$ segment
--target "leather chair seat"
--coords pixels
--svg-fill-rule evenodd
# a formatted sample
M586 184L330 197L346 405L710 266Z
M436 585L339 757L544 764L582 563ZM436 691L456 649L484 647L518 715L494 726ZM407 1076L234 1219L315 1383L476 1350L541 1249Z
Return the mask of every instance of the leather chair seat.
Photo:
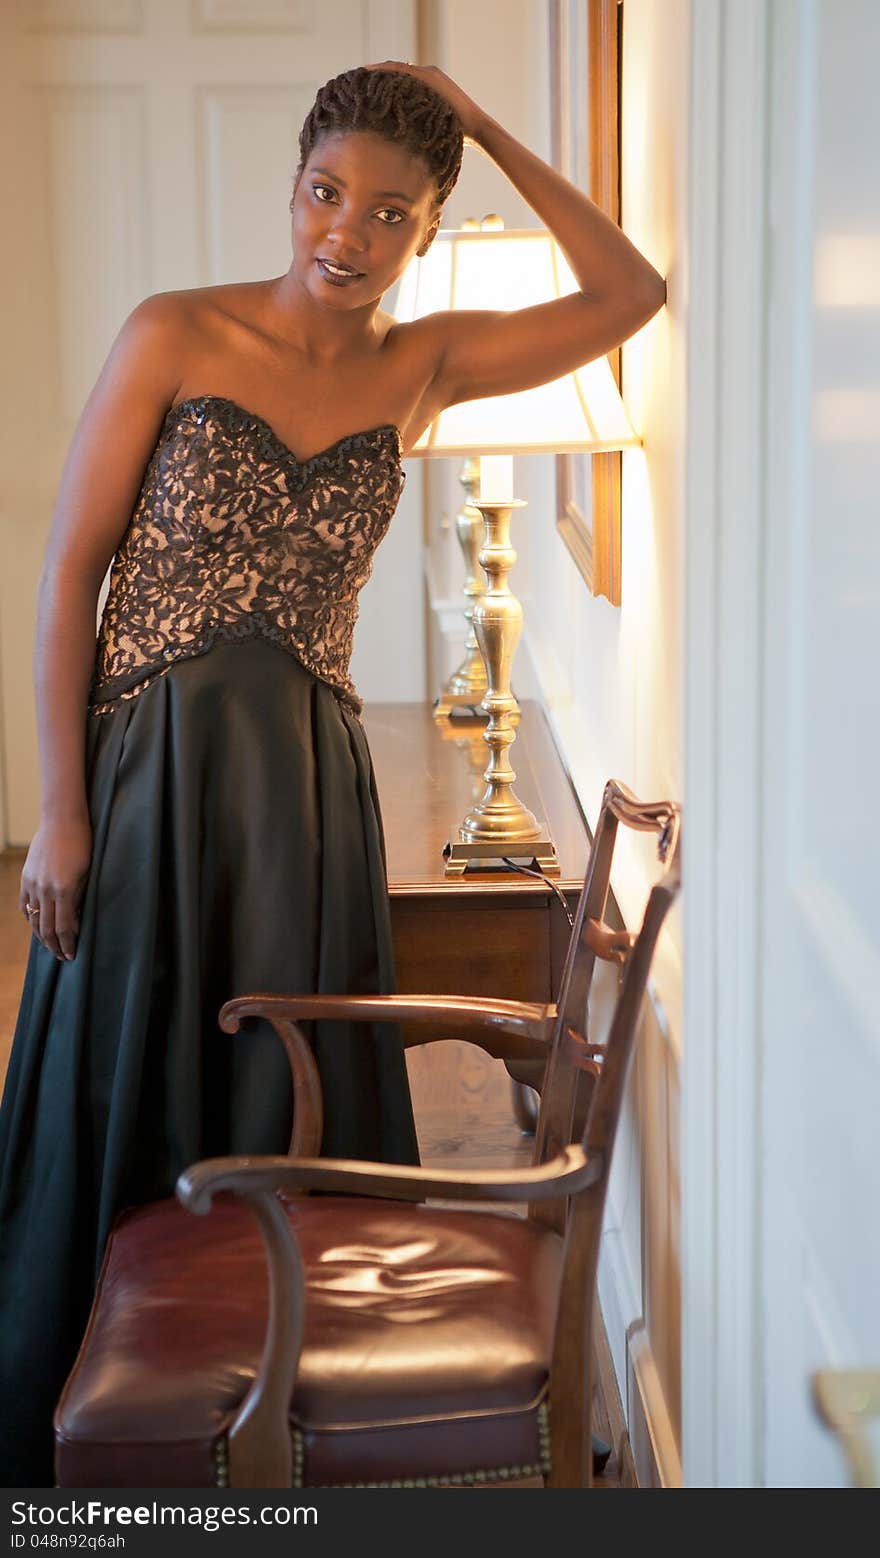
M562 1263L562 1238L542 1224L521 1217L367 1198L320 1195L290 1198L284 1204L302 1250L307 1288L304 1341L291 1409L295 1485L469 1485L539 1477L547 1468L546 1399ZM259 1366L266 1323L268 1283L264 1250L256 1220L243 1203L222 1195L207 1217L194 1217L171 1199L125 1213L111 1235L86 1336L56 1413L56 1471L59 1486L224 1486L226 1435Z

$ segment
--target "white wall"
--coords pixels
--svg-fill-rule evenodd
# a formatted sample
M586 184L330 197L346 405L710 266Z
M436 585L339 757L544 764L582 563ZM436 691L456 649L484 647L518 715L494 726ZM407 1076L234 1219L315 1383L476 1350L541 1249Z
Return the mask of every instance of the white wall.
M516 518L516 543L520 557L511 583L526 605L524 639L514 672L518 694L543 696L587 817L595 822L606 778L619 777L645 798L682 795L682 723L683 515L686 400L688 106L689 0L626 0L624 15L622 137L622 224L630 237L668 279L668 306L623 350L623 394L645 447L624 457L622 510L622 606L590 594L557 532L554 462L549 458L518 460L517 490L531 506ZM675 913L658 951L653 982L655 1000L648 1010L611 1182L600 1276L601 1300L624 1402L629 1398L633 1440L641 1442L647 1418L660 1477L673 1485L680 1477L679 1070L681 1040L681 926ZM636 928L656 866L649 840L621 838L613 886L625 919ZM530 83L530 144L545 158L550 154L542 5L534 7Z

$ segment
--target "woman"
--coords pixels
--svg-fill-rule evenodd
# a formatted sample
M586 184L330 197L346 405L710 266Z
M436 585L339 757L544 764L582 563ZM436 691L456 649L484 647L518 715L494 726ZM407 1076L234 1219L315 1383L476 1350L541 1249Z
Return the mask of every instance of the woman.
M224 1152L280 1153L289 1139L291 1104L285 1057L271 1033L257 1028L232 1041L217 1034L216 1015L225 998L251 990L383 991L394 985L381 825L357 695L347 674L357 597L403 488L400 460L443 406L546 382L618 345L655 313L664 299L663 279L587 198L521 145L439 70L388 62L348 71L323 86L303 127L291 208L293 261L280 278L149 297L126 320L82 414L65 466L40 590L36 670L42 779L40 823L22 873L21 906L34 934L0 1124L0 1388L4 1485L51 1482L51 1414L84 1326L109 1226L122 1207L168 1194L187 1163ZM565 250L582 292L514 314L445 313L397 326L379 303L414 255L427 253L460 167L464 136L495 160ZM325 1091L325 1154L403 1162L419 1160L403 1057L394 1029L363 1034L320 1023L312 1034ZM95 654L94 621L100 581L116 555Z

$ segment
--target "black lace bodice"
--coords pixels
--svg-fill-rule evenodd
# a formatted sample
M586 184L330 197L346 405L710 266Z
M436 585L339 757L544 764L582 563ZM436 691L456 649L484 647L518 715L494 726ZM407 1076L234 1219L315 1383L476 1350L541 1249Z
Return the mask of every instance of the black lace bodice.
M200 395L181 402L167 412L128 527L112 565L108 596L99 629L90 707L99 714L134 696L178 660L205 652L217 640L260 635L289 650L358 712L362 705L348 674L360 590L370 576L374 554L389 525L404 486L401 434L392 423L349 434L307 460L299 460L263 419L220 395Z

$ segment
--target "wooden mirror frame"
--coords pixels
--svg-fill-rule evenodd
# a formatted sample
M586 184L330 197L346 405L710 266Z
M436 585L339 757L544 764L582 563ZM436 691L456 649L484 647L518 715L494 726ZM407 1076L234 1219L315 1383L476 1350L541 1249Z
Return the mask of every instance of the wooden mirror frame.
M581 105L587 148L587 194L617 223L620 219L620 66L623 0L549 0L551 156L554 165L567 177L578 183L575 150L571 143L570 127L577 104L572 102L571 67L582 67L586 100ZM615 607L621 603L621 453L557 456L557 526L577 566L593 595L604 595ZM571 18L573 5L585 6L587 21L586 60L574 58ZM586 514L576 500L575 460L590 460L590 512ZM620 388L620 350L608 355L612 370Z

